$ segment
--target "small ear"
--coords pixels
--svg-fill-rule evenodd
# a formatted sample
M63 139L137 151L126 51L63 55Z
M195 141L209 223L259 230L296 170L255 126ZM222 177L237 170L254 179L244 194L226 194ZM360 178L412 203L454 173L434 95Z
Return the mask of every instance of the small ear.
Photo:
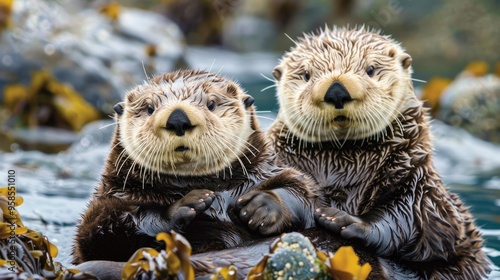
M279 81L281 79L282 73L282 67L279 65L275 67L272 73L276 80Z
M243 96L243 102L247 111L246 111L250 116L250 127L255 131L261 130L255 112L255 107L251 107L254 103L254 98L251 96L245 93Z
M254 99L252 96L245 96L244 100L243 101L243 102L245 106L245 108L247 108L253 105L255 100Z
M400 60L402 65L404 69L408 69L412 62L412 59L410 55L406 53L405 53L401 55Z
M230 94L232 96L236 97L238 94L238 90L237 86L232 83L229 83L227 86L226 90L228 94Z
M124 111L123 102L118 102L120 103L115 104L113 108L115 112L119 115L122 115Z

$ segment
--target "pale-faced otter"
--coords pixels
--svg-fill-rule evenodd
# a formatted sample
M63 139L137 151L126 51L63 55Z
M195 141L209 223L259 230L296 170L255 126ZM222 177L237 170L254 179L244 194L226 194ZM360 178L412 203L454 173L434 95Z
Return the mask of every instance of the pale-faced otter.
M479 279L489 273L489 260L482 251L483 240L473 218L458 196L448 191L441 181L432 161L432 149L428 114L414 93L411 77L411 58L398 43L389 37L364 29L326 28L315 34L308 34L298 40L293 48L285 54L273 73L277 81L277 95L281 109L269 132L280 160L313 176L319 184L329 204L320 206L315 214L318 225L333 233L332 238L341 238L373 251L375 255L392 259L414 270L423 279Z
M125 261L140 247L164 248L154 238L160 231L169 232L173 230L184 235L193 247L194 252L232 247L246 240L309 227L314 223L311 185L313 180L294 169L277 167L274 163L274 157L270 144L257 122L252 97L246 94L235 82L207 72L190 70L183 70L155 77L127 93L124 101L115 106L116 129L100 183L78 227L74 246L73 264L91 260Z

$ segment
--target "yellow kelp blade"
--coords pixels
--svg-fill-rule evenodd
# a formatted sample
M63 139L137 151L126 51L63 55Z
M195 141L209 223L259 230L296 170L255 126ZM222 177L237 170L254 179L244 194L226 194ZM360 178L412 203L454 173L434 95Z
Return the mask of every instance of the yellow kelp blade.
M17 191L15 187L2 187L4 188L0 188L0 196L2 196L2 195L9 200L9 202L13 201L15 203L14 207L17 207L21 205L24 201L22 197L17 195Z
M157 235L156 239L165 242L166 246L165 250L157 251L151 248L141 248L132 256L126 264L122 272L122 279L133 279L136 277L148 276L146 277L155 277L159 279L163 279L166 277L181 277L186 280L194 280L195 277L193 268L190 262L191 247L188 241L181 235L174 232L170 234L162 232Z
M466 71L471 75L476 77L480 77L484 76L488 73L489 69L488 63L487 63L484 61L472 61L465 67L464 71Z
M37 113L37 106L26 109L23 104L36 104L46 106L57 116L58 120L68 125L74 131L79 131L84 125L101 117L99 110L86 101L79 92L78 92L69 84L63 83L59 81L48 71L42 69L33 73L31 83L28 87L18 84L12 84L6 85L4 91L3 106L10 110L12 114L20 118L22 125L35 126L39 125L39 121L36 117ZM43 125L54 126L58 124L50 123Z
M157 256L158 252L155 250L151 248L142 248L138 250L134 253L134 254L125 265L122 271L122 273L121 278L125 280L126 279L134 279L136 274L139 270L140 267L143 271L147 271L150 269L148 261L144 261L144 253L150 254L152 256Z
M181 268L181 261L177 255L175 255L176 248L176 244L174 238L170 235L164 232L162 232L157 235L156 239L160 241L164 241L166 244L166 250L165 248L166 255L167 269L173 274L177 274L180 272Z
M118 2L113 1L104 5L100 8L99 12L107 17L113 21L117 21L119 17L120 11L120 6Z
M71 85L60 82L53 77L51 73L41 70L33 74L30 90L34 91L31 95L35 95L39 92L48 91L52 95L51 103L60 114L62 118L64 118L74 131L78 131L87 123L99 119L100 115L99 111L86 101Z
M25 234L28 230L23 224L19 214L15 208L23 203L23 199L19 196L15 195L17 194L15 188L11 187L0 188L0 239L6 239L10 237L13 231L16 235Z
M24 235L27 237L35 244L36 248L38 248L45 249L53 259L56 257L58 253L58 249L55 245L48 241L47 237L46 237L39 232L38 232L30 230Z
M5 29L11 27L11 16L12 12L13 0L0 0L0 32L1 32Z
M0 0L0 9L4 10L10 13L12 12L13 0Z
M174 238L176 248L175 253L180 259L183 272L185 279L195 279L194 269L191 264L190 260L191 252L192 254L192 249L190 244L185 237L172 231L171 233L173 240Z
M2 222L1 224L0 222L0 239L8 239L11 235L12 231L11 224ZM14 230L15 234L18 235L23 234L27 232L27 228L23 227L16 226Z
M351 246L341 246L337 251L330 259L330 267L332 275L335 280L350 280L354 279L361 280L365 280L370 272L371 272L371 268L370 264L366 263L362 266L358 265L359 258L356 254Z

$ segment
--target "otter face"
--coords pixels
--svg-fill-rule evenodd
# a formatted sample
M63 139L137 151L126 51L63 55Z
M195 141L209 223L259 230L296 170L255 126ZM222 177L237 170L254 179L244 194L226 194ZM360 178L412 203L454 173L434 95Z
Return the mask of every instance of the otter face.
M327 28L318 34L306 35L298 41L296 46L285 54L280 64L274 69L273 74L277 80L278 97L282 119L294 135L309 142L334 141L338 143L340 139L360 139L379 136L385 132L387 127L397 118L406 94L413 94L411 79L411 57L394 41L388 37L362 29L352 30L335 28L331 31Z
M253 99L249 96L234 82L206 72L185 70L171 73L156 77L133 89L127 94L124 102L115 106L119 125L119 137L125 153L119 157L130 157L141 166L156 172L174 175L205 175L217 173L229 167L245 153L249 145L247 140L254 131L252 127Z

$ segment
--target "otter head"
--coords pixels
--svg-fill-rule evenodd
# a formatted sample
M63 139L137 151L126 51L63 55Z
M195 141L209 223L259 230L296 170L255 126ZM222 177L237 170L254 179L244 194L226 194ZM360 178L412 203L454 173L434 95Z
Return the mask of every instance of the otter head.
M385 132L386 127L396 118L407 95L414 93L411 80L411 57L394 41L388 37L362 29L353 30L338 28L331 30L326 28L317 34L307 34L296 42L296 46L286 53L278 66L274 69L273 74L277 81L278 95L280 106L280 116L293 134L302 139L310 142L335 141L342 139L360 139L378 135Z
M172 175L201 175L215 174L232 166L246 152L250 135L257 129L254 117L253 99L248 95L234 82L207 72L186 70L164 74L154 78L128 92L124 101L114 106L117 116L119 140L125 151L121 158L129 157L141 167L147 168L154 172Z

